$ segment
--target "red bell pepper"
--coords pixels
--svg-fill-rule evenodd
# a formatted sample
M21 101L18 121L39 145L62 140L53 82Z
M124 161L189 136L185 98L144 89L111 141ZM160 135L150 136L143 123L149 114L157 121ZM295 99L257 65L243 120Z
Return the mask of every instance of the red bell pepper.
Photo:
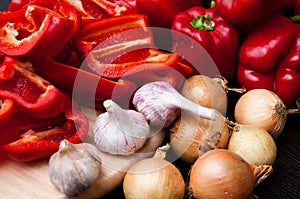
M193 7L183 12L179 12L175 17L173 22L172 29L173 30L188 36L191 38L191 41L183 41L186 43L177 47L177 42L181 42L176 40L176 35L174 35L173 50L175 52L185 55L189 54L190 60L187 61L191 61L196 60L201 56L200 52L195 51L192 43L195 41L203 47L208 53L216 64L219 70L221 75L225 77L229 82L235 79L236 75L237 59L238 55L239 39L239 34L237 29L233 26L229 24L220 17L216 12L214 8Z
M300 0L281 0L280 5L280 9L284 15L284 16L289 17L291 17L295 15L300 15Z
M0 81L0 99L12 99L16 105L18 109L27 113L34 116L43 118L52 117L62 112L65 108L65 94L60 91L52 84L36 74L32 71L32 67L31 63L27 62L22 62L15 59L15 62L11 65L13 65L13 76L5 80ZM9 59L4 58L4 62ZM12 62L10 59L9 61L10 65Z
M15 140L2 146L7 150L8 156L12 159L19 162L28 162L50 157L53 153L57 151L61 140L66 139L73 143L80 143L87 133L89 128L89 124L86 117L74 103L70 98L67 98L66 109L63 114L58 115L55 117L47 119L42 119L31 117L27 117L21 114L12 119L11 123L8 124L7 129L13 130L11 131L0 132L3 133L8 133L16 135ZM25 119L26 123L19 120L21 119ZM15 118L17 122L14 122Z
M286 106L292 104L300 94L300 25L294 23L280 14L278 14L252 26L249 30L248 29L240 48L238 71L238 79L241 85L242 86L249 90L256 88L264 88L273 91L282 99Z
M12 78L14 74L14 69L13 64L15 64L15 59L12 58L7 56L2 56L4 57L2 61L1 59L0 70L0 82L4 80L6 80Z
M13 100L9 99L3 99L5 100L0 100L0 125L1 127L9 121L14 111L14 104Z
M130 96L136 88L135 84L131 82L123 80L115 81L109 80L89 72L64 64L55 61L49 58L45 57L41 57L36 59L33 65L35 72L50 81L54 84L59 88L78 98L83 101L88 102L95 102L100 105L101 105L104 100L114 97L116 99L122 98L126 98Z
M279 11L280 0L215 0L215 7L217 12L226 22L241 25L248 24L256 22L273 15L274 14Z
M128 2L136 9L138 13L146 15L149 17L149 24L150 26L167 28L171 28L173 19L177 13L185 10L194 6L201 6L201 4L200 0L150 0L146 1L142 0L132 0Z
M48 8L35 5L29 5L14 12L1 12L0 15L1 20L0 23L0 51L8 55L15 56L19 56L27 54L42 55L52 56L59 52L70 38L74 35L75 24L72 16L66 17L59 13ZM68 12L65 9L64 12Z
M82 62L88 54L98 45L103 49L104 55L108 54L111 55L115 53L121 54L123 52L127 52L133 49L149 47L153 47L153 38L152 33L148 27L147 18L146 16L137 14L129 15L96 20L81 27L73 39L75 51Z

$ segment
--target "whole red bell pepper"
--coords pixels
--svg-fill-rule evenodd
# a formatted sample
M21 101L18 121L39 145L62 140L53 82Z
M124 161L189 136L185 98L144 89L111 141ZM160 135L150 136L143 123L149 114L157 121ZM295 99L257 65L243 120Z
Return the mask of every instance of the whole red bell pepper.
M252 26L248 29L244 39L241 44L239 56L238 75L238 80L241 85L247 89L264 88L273 91L282 99L286 106L291 105L300 94L300 25L294 23L280 14L278 14Z
M236 24L242 25L256 22L272 15L279 11L280 0L215 0L215 7L217 12L226 22Z
M235 79L236 75L237 59L238 55L239 39L239 34L237 28L229 24L220 17L216 12L215 8L193 7L183 12L179 12L175 17L173 22L172 29L173 30L188 36L191 38L190 42L186 41L183 45L177 45L178 40L185 40L183 39L174 39L173 46L173 50L182 54L189 54L190 58L188 61L200 59L199 56L201 56L200 52L195 51L192 43L195 41L199 44L206 50L213 60L217 66L219 70L221 75L225 77L229 82Z
M13 100L9 99L3 99L5 100L0 100L0 126L2 126L8 122L11 118L12 115L14 111L14 104Z
M149 24L150 26L167 28L171 28L173 19L177 13L185 10L194 6L201 6L201 4L200 0L150 0L146 1L142 0L132 0L128 2L136 9L138 13L146 15L149 17Z
M29 5L14 12L0 12L0 51L7 55L16 56L21 56L26 54L43 55L52 56L59 52L70 38L72 37L75 31L74 15L67 13L67 10L63 10L66 16L59 13L48 8L36 5Z
M34 73L32 68L32 64L28 62L22 62L15 58L4 58L4 62L1 64L6 64L5 61L8 60L13 67L13 75L8 78L4 80L0 81L0 99L12 99L18 109L27 113L34 116L43 118L52 117L62 112L65 108L65 94L63 93L52 84L41 77Z
M49 157L58 150L60 141L66 139L73 143L80 143L87 133L89 128L89 124L86 116L82 113L77 105L68 97L66 100L66 109L63 113L51 118L43 119L37 118L21 113L14 115L10 123L9 123L4 127L4 132L1 132L0 137L4 134L13 134L14 140L6 140L10 142L3 145L8 155L12 159L19 162L25 162L34 161Z

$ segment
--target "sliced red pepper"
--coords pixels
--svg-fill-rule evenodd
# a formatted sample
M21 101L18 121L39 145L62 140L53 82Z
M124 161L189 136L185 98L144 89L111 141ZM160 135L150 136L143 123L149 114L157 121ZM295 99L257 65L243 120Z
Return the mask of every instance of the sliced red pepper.
M33 72L31 63L27 62L21 62L17 60L13 65L14 69L14 75L10 78L4 81L0 81L0 99L4 99L8 98L14 101L18 109L27 113L34 116L43 118L52 117L62 112L65 108L65 94L60 91L53 85L49 82L44 79Z
M41 126L37 124L39 128L33 128L36 123L33 122L30 126L26 126L22 131L17 140L10 143L4 145L4 147L7 151L9 157L14 160L20 162L28 162L50 157L53 153L57 151L61 140L66 139L73 143L80 143L87 133L89 128L89 124L86 116L75 106L70 98L67 98L66 109L63 115L59 115L58 118L51 118L50 121L55 121L51 124L54 126ZM20 126L18 126L17 131L20 131ZM14 131L9 133L15 133Z
M73 36L74 30L74 22L68 18L48 8L35 5L28 5L28 6L14 12L4 12L0 13L1 22L0 23L0 51L8 55L19 56L27 54L44 55L52 56L61 50L68 40Z
M80 98L89 102L93 101L100 102L113 96L116 98L125 98L131 95L136 88L135 84L129 81L124 80L114 81L107 79L86 71L64 64L56 62L49 58L44 57L44 58L41 57L36 59L33 66L35 71L46 79L52 82L61 89L71 94L75 95L79 95Z
M12 58L7 56L4 56L4 60L3 58L1 65L0 63L0 82L4 80L6 80L12 78L14 74L14 69L13 64L15 64L15 59Z
M90 69L99 75L103 77L116 79L142 71L157 70L163 67L176 65L179 59L179 55L174 53L167 53L154 48L148 49L140 49L131 51L117 57L114 61L110 62L106 62L105 57L101 57L103 48L100 48L100 52L97 50L93 50L87 57L86 62ZM109 56L110 60L114 56Z
M9 99L3 99L5 100L0 100L0 126L2 126L7 123L10 119L14 111L14 104L13 100Z
M149 29L146 16L137 14L133 14L135 15L130 15L115 17L104 19L99 19L95 21L88 23L80 28L78 32L73 39L74 43L75 51L78 55L79 58L83 61L88 54L97 46L98 50L102 49L105 54L110 56L114 54L114 53L119 55L130 50L149 47L153 47L154 44L152 32Z

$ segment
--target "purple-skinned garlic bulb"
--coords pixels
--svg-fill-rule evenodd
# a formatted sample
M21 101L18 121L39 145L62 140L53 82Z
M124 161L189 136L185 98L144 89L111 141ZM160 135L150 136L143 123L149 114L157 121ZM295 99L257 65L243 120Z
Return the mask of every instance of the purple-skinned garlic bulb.
M150 127L144 115L134 110L126 109L121 108L120 106L113 101L109 99L104 101L103 104L107 112L102 113L97 117L94 125L92 130L94 141L98 148L102 151L107 152L111 154L128 155L135 153L138 150L143 147L147 139L150 135Z
M212 120L216 120L218 116L218 112L214 109L208 108L195 103L182 96L174 87L168 83L159 81L151 82L140 87L135 93L133 97L133 103L137 111L145 115L151 126L167 127L177 118L180 113L180 110L188 111L200 117L206 118Z

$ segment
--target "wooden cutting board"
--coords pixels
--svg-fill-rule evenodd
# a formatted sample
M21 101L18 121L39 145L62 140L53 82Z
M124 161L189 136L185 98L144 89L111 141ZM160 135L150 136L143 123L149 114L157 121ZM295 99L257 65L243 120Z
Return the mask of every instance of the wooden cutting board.
M163 142L166 132L163 130L153 130L153 134L143 148L136 154L128 156L122 156L112 155L103 152L101 153L102 161L102 167L101 172L97 181L92 187L75 197L67 197L51 184L48 174L48 160L44 160L30 163L18 163L6 158L0 160L0 199L16 199L14 198L31 199L39 198L48 199L60 199L75 198L77 199L98 198L110 192L119 186L122 182L127 170L137 161L145 158L152 157L155 151ZM84 107L83 112L88 116L90 123L90 130L84 141L87 142L92 143L91 128L93 126L96 112Z

